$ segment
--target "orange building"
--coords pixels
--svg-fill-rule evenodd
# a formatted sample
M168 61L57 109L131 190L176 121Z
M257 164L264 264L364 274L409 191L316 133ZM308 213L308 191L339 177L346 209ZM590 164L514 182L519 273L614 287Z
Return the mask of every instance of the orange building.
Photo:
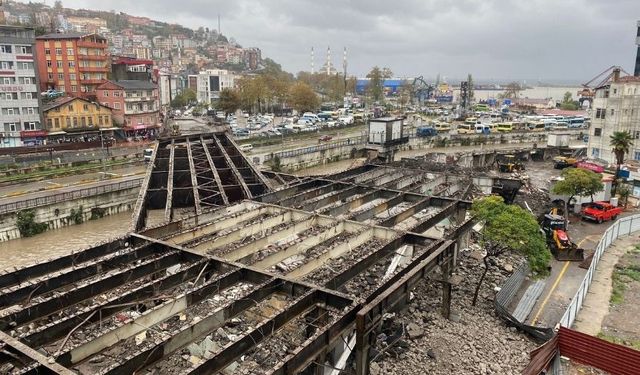
M110 70L109 58L107 54L107 40L103 37L96 34L76 33L55 33L38 36L36 40L37 61L41 92L54 89L75 97L95 97L95 89L107 79L107 74Z

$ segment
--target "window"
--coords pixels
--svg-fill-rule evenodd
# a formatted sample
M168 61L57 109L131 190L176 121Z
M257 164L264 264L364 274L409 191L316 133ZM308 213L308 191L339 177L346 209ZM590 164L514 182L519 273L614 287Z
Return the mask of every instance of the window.
M68 105L68 111L72 112L73 110L73 105Z
M81 117L81 125L82 127L86 127L86 119L83 115L83 117Z
M0 53L12 53L12 46L10 45L0 45Z
M48 80L53 80L53 73L48 73Z
M615 87L613 90L613 91L614 96L617 92L617 90Z
M106 97L110 96L109 95L109 91L105 90L103 92L103 96Z
M74 117L73 120L73 125L74 129L76 127L78 127L78 117Z
M72 81L76 81L76 74L74 73L70 73L69 75L69 79Z
M61 61L56 61L56 65L58 69L62 69L63 65L63 62Z
M592 151L592 157L597 158L600 156L600 149L598 148L593 148Z
M51 51L50 48L45 48L45 55L51 55Z
M634 160L640 160L640 151L636 150L634 152Z
M50 118L49 117L46 121L47 127L47 129L52 129L53 127L53 120Z
M113 96L116 97L120 97L120 92L118 91L114 91Z
M37 130L37 122L25 122L24 125L25 130Z
M605 119L606 111L606 109L599 108L597 109L596 110L596 118L603 119Z
M5 115L19 115L20 113L20 112L19 108L3 108L2 110L2 114Z
M60 123L59 118L55 118L54 120L55 124L55 128L58 129L60 128Z
M47 60L46 63L48 68L51 68L52 66L52 62L51 60Z
M0 93L0 100L17 100L18 98L18 94L16 93Z
M634 138L636 139L640 139L640 131L635 131L634 134Z
M71 121L70 117L66 117L66 127L69 128L71 127Z
M58 90L58 91L63 92L65 92L65 86L63 85L59 85Z
M71 91L73 92L77 92L77 85L71 85Z
M114 109L121 109L121 106L119 102L115 102L114 105Z
M103 125L103 117L99 115L98 118L98 125L101 126Z
M88 126L92 127L94 125L93 122L93 118L94 117L91 116L87 117L88 125Z
M10 132L16 132L18 127L17 124L18 123L5 123L4 126L4 130Z
M74 55L74 51L73 48L67 48L67 54L68 56L72 56Z
M35 84L35 78L33 77L18 77L18 80L19 84Z
M0 83L5 84L15 84L16 81L14 77L0 77Z
M32 54L32 47L30 46L17 46L18 53L21 54Z
M62 73L58 73L58 80L60 81L64 81L64 74Z
M88 111L89 109L89 108L88 104L83 104L83 109L84 111Z
M37 109L32 107L23 107L22 109L22 113L25 114L31 115L37 113Z
M57 48L55 49L56 55L61 56L62 54L62 50L61 48Z
M13 62L9 61L1 61L0 64L0 69L5 70L12 70L13 68Z
M21 70L33 70L34 66L33 67L33 63L29 62L20 62L22 63L18 63L18 69Z
M613 116L614 114L614 109L610 109L610 115Z
M594 136L601 136L602 130L602 128L594 128Z
M75 68L75 61L68 61L68 67L71 68Z

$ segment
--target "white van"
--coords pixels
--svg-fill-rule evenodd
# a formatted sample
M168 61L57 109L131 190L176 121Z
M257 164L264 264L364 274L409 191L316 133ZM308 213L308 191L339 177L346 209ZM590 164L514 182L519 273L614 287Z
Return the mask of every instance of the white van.
M252 144L244 144L239 146L239 150L243 151L244 152L248 152L252 150L253 148Z
M317 115L310 112L306 112L302 117L302 119L308 120L312 122L314 124L320 121L320 119Z

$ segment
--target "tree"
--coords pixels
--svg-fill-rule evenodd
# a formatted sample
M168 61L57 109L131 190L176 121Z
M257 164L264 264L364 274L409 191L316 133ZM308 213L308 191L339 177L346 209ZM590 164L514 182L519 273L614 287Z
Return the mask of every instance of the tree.
M500 99L511 98L516 99L518 98L520 93L523 89L519 83L515 82L512 82L508 84L507 85L504 92L498 95Z
M379 68L378 66L374 66L370 72L365 76L369 79L368 90L371 96L374 101L379 101L383 99L383 90L384 80L392 77L393 74L389 68Z
M610 146L612 146L615 155L616 161L616 172L615 177L613 181L612 194L615 195L617 186L617 181L621 167L624 162L625 155L629 152L630 148L633 143L633 137L629 131L618 131L613 133L610 137Z
M568 168L563 170L562 175L562 180L558 181L553 187L551 191L555 194L569 196L565 202L565 223L568 223L568 206L573 199L577 196L590 196L593 201L593 195L603 190L604 186L602 182L602 176L599 174L588 170L577 168Z
M499 196L489 196L475 201L472 206L472 213L474 217L484 223L480 236L480 243L486 252L483 261L485 268L475 289L472 305L476 304L480 288L489 268L489 259L500 255L508 251L521 254L526 257L532 271L542 274L546 273L551 256L544 237L534 216L519 206L505 204L503 198Z
M567 91L564 95L563 99L560 105L560 108L564 110L577 110L579 107L579 103L573 100L571 92Z
M237 91L227 88L220 91L220 97L218 103L218 108L225 112L225 118L227 114L232 113L239 109L241 105L241 101L240 96Z
M176 95L170 104L172 108L180 108L193 103L197 100L197 96L195 91L188 88L184 90L180 94Z
M292 107L293 108L300 113L307 111L311 111L316 109L319 105L319 101L318 97L311 87L307 84L302 82L298 82L291 86L289 93L289 101Z

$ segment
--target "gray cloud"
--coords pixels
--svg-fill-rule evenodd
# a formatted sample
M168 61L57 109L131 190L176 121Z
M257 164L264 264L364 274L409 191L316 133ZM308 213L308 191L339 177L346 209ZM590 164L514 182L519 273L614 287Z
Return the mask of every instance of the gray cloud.
M121 11L196 28L200 26L217 28L217 14L222 16L222 33L235 38L242 46L260 46L265 56L272 57L291 72L310 69L310 47L315 46L317 68L324 62L326 46L332 46L334 64L341 66L342 47L348 47L350 73L362 76L374 65L388 66L399 76L423 75L432 77L439 73L452 77L463 77L470 73L479 78L524 79L564 79L587 80L611 65L621 65L630 72L635 56L635 38L636 22L640 17L640 4L635 0L529 0L525 1L471 0L398 0L394 1L372 0L225 0L140 0L133 2L126 0L97 1L93 0L63 0L64 6Z

